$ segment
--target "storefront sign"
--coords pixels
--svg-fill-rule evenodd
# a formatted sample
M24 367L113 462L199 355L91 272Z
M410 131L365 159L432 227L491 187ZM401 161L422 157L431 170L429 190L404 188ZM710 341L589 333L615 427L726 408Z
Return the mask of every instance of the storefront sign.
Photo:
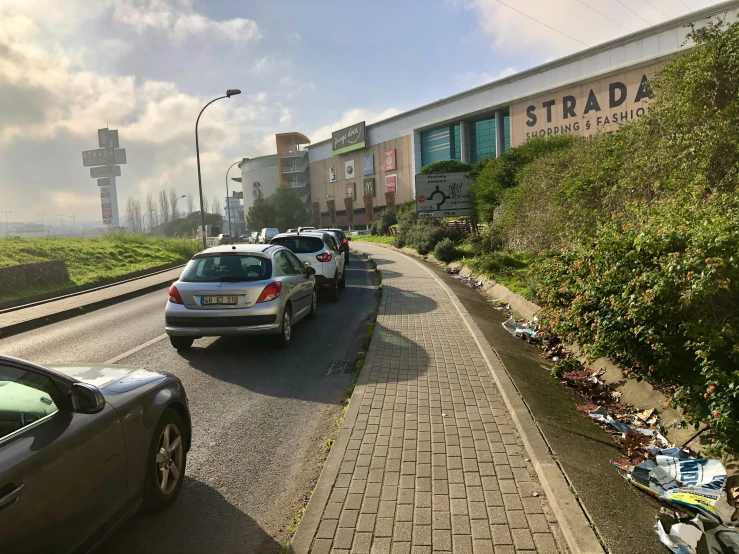
M472 214L472 198L469 190L472 181L468 173L442 174L416 175L415 184L418 218L467 216Z
M82 152L83 164L84 167L106 166L117 164L126 164L126 156L125 149L105 148L99 148L101 149L90 150Z
M385 177L385 191L390 192L397 193L397 174L392 174L394 175L389 175Z
M363 194L368 195L375 197L375 178L365 178L363 182Z
M384 171L391 171L396 170L396 149L392 149L384 153Z
M333 153L335 155L363 148L366 146L366 135L365 122L361 122L332 133Z
M387 207L386 210L394 212L395 210L395 192L386 192L385 195Z
M344 200L346 213L347 217L347 221L348 225L353 225L354 221L353 202L353 198L345 198Z
M109 187L111 186L111 182L110 178L99 178L101 179L97 179L97 186L102 187Z
M329 180L331 183L336 182L336 172L335 167L332 166L329 170Z
M336 211L335 200L328 200L327 205L329 213L330 225L333 227L337 226L336 225Z
M374 154L363 157L363 176L373 175L375 171L374 168Z
M348 179L353 179L355 176L355 167L354 160L347 160L349 161L345 161L345 178Z
M346 184L345 195L346 198L349 198L356 199L356 190L355 183L348 183L350 184Z
M373 201L371 195L365 195L363 196L366 218L367 218L367 222L371 224L373 221Z
M647 111L652 94L648 79L661 65L656 64L571 88L555 94L548 94L511 105L511 145L516 146L535 136L552 136L562 134L573 134L588 136L601 132L615 131L622 125L637 119Z

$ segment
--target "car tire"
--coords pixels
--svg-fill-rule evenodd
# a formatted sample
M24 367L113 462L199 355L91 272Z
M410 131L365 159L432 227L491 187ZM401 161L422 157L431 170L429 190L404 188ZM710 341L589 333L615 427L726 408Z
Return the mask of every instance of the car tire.
M282 348L286 348L292 342L292 318L290 305L287 305L283 313L280 329L280 334L276 338L276 345Z
M308 315L309 318L313 319L317 317L318 294L317 288L315 286L312 291L311 308Z
M327 291L327 296L332 302L336 302L338 299L338 274L334 278L329 280L329 287Z
M338 288L340 289L344 289L346 286L346 275L345 270L342 274L340 281L339 279Z
M190 348L194 342L194 338L190 337L180 336L170 336L170 341L172 346L179 351L180 350L185 350Z
M169 408L163 414L155 427L148 453L144 486L143 510L147 512L158 512L167 508L175 501L179 494L183 483L186 469L187 451L185 440L189 433L187 425L176 410ZM167 457L164 453L164 441L168 441L170 452ZM176 466L176 482L172 485L171 479L174 475ZM173 445L179 439L179 445ZM165 429L168 433L165 440ZM165 465L166 467L166 483L165 480ZM173 433L177 437L172 439Z

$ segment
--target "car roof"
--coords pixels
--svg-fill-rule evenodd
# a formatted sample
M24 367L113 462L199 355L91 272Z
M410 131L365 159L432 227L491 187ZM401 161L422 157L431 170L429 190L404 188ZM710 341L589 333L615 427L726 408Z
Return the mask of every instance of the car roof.
M266 253L271 248L275 248L277 245L251 244L235 244L233 245L222 245L205 249L197 254L198 255L214 254L227 252L234 253Z
M275 238L296 237L301 237L305 236L323 239L324 232L304 231L300 232L291 232L281 233L272 238L273 241Z

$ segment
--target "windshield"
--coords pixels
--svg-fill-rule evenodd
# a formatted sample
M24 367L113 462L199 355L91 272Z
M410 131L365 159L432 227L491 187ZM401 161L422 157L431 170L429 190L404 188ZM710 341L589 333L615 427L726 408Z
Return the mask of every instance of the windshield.
M181 282L235 282L268 280L271 276L272 270L270 259L266 257L246 254L232 255L234 254L224 255L216 254L196 257L189 262L180 278Z
M322 240L316 237L300 236L292 236L288 237L279 237L272 240L270 244L278 244L287 248L296 254L301 254L314 253L322 250L324 245Z

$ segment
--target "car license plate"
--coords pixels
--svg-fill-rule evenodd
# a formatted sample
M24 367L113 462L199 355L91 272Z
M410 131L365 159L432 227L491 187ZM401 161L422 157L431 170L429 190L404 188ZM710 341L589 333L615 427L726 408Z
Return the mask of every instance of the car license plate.
M201 299L201 305L217 305L222 304L229 305L233 305L237 304L238 296L202 296Z

